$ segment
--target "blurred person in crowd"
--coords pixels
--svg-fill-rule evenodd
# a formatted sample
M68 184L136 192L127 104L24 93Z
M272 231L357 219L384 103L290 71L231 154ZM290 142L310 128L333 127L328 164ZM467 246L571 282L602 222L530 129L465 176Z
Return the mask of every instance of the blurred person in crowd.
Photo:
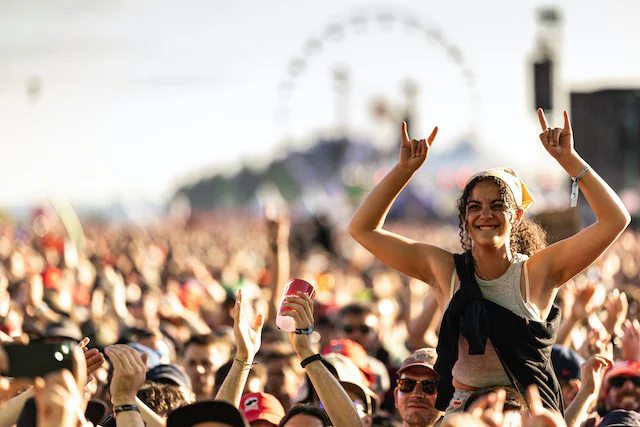
M320 314L317 321L318 325L316 331L319 335L319 339L318 344L321 349L330 343L329 342L337 337L335 329L334 321L329 315L325 314Z
M570 405L581 387L581 375L580 370L581 366L585 361L577 352L569 348L557 344L552 347L552 353L551 358L555 374L560 384L565 407Z
M599 411L600 415L605 415L609 412L618 409L640 411L640 362L633 360L619 360L605 373L603 382L602 391L603 400L601 409Z
M380 408L379 397L376 393L364 384L363 380L365 380L361 371L351 359L340 353L327 353L322 355L322 361L325 366L338 381L351 399L364 426L369 427L372 425L373 419L378 413ZM307 378L307 385L308 395L302 402L307 403L311 402L319 406L323 406L309 378ZM379 414L383 416L388 414Z
M79 326L70 319L62 319L61 321L48 324L45 329L42 335L48 342L60 342L68 340L72 340L79 343L83 338L83 336Z
M344 381L340 381L340 383L354 403L364 427L371 427L379 407L379 398L372 390L362 384Z
M605 416L603 418L598 427L635 427L640 426L640 415L637 411L629 410L615 410L610 412Z
M602 284L589 280L589 274L583 273L564 285L558 295L558 301L562 303L563 318L557 332L556 343L565 346L575 348L583 358L587 359L593 354L613 351L612 345L615 340L619 340L623 333L622 326L628 314L629 304L625 293L615 288L608 293ZM576 283L579 279L587 282L581 286Z
M314 405L300 403L293 406L286 414L281 421L278 427L320 427L337 426L336 424L332 424L325 410ZM359 424L354 424L352 425L356 426Z
M162 384L174 385L180 387L182 387L192 393L192 386L190 378L183 367L174 363L169 364L160 364L148 369L146 376L146 380Z
M423 348L417 350L405 359L397 373L399 377L394 391L395 405L400 416L403 421L403 427L426 427L433 426L443 414L435 406L437 391L438 374L434 371L434 366L437 356L434 348Z
M592 408L594 408L603 382L603 377L606 370L613 365L613 361L607 357L600 354L594 354L580 366L580 374L581 382L579 390L572 397L571 403L566 405L566 409L564 413L564 418L568 427L576 427L582 425L591 415Z
M360 369L362 378L358 381L364 384L378 394L380 400L384 402L387 392L391 389L388 371L386 366L376 358L369 356L360 344L350 339L337 339L329 342L329 344L323 348L321 352L323 355L331 353L339 353L349 358ZM387 405L383 407L387 410Z
M146 381L142 387L137 391L137 397L150 409L164 419L172 411L183 406L195 403L195 395L191 390L181 386L172 384L164 384L153 381Z
M387 365L390 364L389 356L389 352L384 349L379 334L379 320L370 307L361 303L351 303L339 309L335 316L336 324L336 334L338 338L344 338L352 340L362 345L369 355L376 358Z
M324 355L335 353L341 354L350 359L358 368L361 374L361 382L365 383L368 386L375 385L376 381L375 375L369 365L369 358L364 349L359 343L349 339L337 339L332 341L320 351Z
M142 287L140 296L138 300L127 303L128 310L138 328L149 330L158 330L160 326L159 323L159 296L158 292L148 287Z
M378 317L369 306L359 303L352 303L341 308L335 316L337 337L351 340L362 345L369 356L368 365L376 377L376 385L372 388L381 395L383 409L393 410L393 395L391 385L397 378L397 367L392 365L389 353L383 346L380 335L380 321Z
M289 295L283 303L282 315L293 318L297 330L289 333L289 339L304 371L309 378L324 408L324 410L312 404L298 404L293 406L280 421L279 426L294 427L324 425L332 425L336 427L362 426L361 421L351 399L338 381L322 362L322 356L314 352L310 338L313 331L313 304L310 298L299 291L296 295ZM261 345L261 335L264 318L261 314L256 318L255 326L251 327L243 314L242 293L239 291L234 321L234 332L237 346L235 362L216 396L216 400L222 400L240 406L242 389L244 389L249 370L255 365L254 359Z
M564 112L564 127L551 129L539 108L538 115L542 130L540 137L543 147L574 179L572 200L576 201L580 189L596 215L598 222L573 236L546 248L543 230L524 216L535 202L523 182L510 168L495 168L476 173L469 179L458 202L461 244L466 253L459 256L431 244L416 242L383 229L384 221L395 199L425 161L437 132L436 127L427 140L410 140L404 122L402 126L402 141L399 162L371 192L351 219L348 230L357 241L387 265L432 286L444 315L438 342L438 361L435 366L440 375L436 407L447 412L458 411L468 396L477 388L495 385L537 385L545 406L563 412L560 387L549 363L550 353L560 319L560 311L553 303L557 291L563 284L590 265L614 242L630 222L630 215L616 194L575 151L569 116Z
M214 397L215 373L231 356L232 344L224 338L218 337L215 335L208 335L204 336L193 336L185 345L183 357L181 363L190 377L197 401L206 400L210 400Z
M267 380L265 384L265 391L276 396L287 410L300 400L303 388L305 384L304 370L300 366L295 353L281 345L277 347L273 347L267 352L258 356L261 363L265 366L267 373Z

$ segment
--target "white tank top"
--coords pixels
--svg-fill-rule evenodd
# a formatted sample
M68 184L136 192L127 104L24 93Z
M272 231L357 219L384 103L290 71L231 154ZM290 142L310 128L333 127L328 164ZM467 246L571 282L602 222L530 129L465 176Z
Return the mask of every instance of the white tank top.
M504 274L496 279L487 281L475 276L484 298L502 306L519 315L530 320L538 322L542 321L538 310L529 300L529 279L526 265L527 255L516 254L513 262ZM469 349L466 339L461 336L459 338L458 359L453 368L452 377L466 385L479 388L496 385L509 385L510 381L489 338L483 355L468 355ZM524 265L525 279L525 295L527 301L523 300L519 283ZM456 272L454 271L451 286L451 297L454 291Z

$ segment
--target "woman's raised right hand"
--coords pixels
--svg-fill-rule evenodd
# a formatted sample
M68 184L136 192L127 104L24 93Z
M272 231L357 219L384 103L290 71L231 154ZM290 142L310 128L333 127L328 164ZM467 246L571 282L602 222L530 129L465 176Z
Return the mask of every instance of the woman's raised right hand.
M438 131L438 127L435 127L428 139L417 140L415 139L409 139L406 122L402 122L402 141L399 161L398 165L409 170L412 173L419 169L428 157L428 153Z

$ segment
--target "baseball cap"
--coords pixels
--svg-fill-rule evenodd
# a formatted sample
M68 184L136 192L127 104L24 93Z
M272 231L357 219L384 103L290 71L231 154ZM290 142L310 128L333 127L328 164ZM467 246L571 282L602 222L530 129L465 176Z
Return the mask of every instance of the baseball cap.
M615 410L610 412L602 418L601 422L598 427L623 427L640 426L640 415L638 412L631 410Z
M187 387L187 388L192 389L192 384L190 378L182 367L176 364L162 364L156 366L153 368L148 370L146 374L146 379L155 382L165 384L170 384Z
M263 420L277 426L285 415L285 411L280 401L272 394L261 392L247 393L241 398L240 409L246 419L249 423L254 422L259 420Z
M79 342L83 339L83 335L81 330L79 326L69 319L65 319L58 322L54 322L47 325L43 334L44 337L49 338L66 338L74 340Z
M345 390L354 394L365 404L365 410L366 414L372 414L376 412L379 406L379 398L372 390L365 386L361 384L350 382L344 381L340 381L340 383Z
M126 345L137 350L140 355L147 354L147 368L152 369L160 365L161 365L161 357L158 351L155 350L141 344L133 342Z
M232 405L223 401L204 401L180 407L169 414L166 423L166 427L192 427L200 423L211 422L217 422L226 424L232 427L250 427L249 423L246 421L240 411Z
M363 373L350 358L340 353L328 353L323 356L323 362L332 373L336 376L339 381L344 381L361 383L366 380Z
M577 352L567 347L560 345L553 345L551 356L554 371L558 380L562 380L581 379L581 374L580 367L585 361Z
M367 383L365 385L369 386L375 382L376 380L375 376L371 370L368 363L368 355L362 346L353 340L347 339L337 339L332 341L323 348L322 355L333 353L339 353L351 359L364 375Z
M633 360L617 360L612 367L607 370L605 374L603 384L607 385L609 379L613 377L624 376L633 377L637 376L640 377L640 362Z
M397 372L397 375L400 376L402 372L410 368L419 366L424 367L429 369L435 373L434 366L437 358L437 354L435 348L420 348L413 353L405 359L400 368Z

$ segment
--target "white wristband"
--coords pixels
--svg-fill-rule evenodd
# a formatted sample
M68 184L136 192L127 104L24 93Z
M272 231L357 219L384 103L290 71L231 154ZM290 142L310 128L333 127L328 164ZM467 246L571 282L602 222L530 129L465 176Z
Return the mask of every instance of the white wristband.
M576 207L577 205L579 190L578 184L580 179L581 179L590 171L590 167L587 163L575 178L572 178L573 182L571 188L571 200L570 207Z

